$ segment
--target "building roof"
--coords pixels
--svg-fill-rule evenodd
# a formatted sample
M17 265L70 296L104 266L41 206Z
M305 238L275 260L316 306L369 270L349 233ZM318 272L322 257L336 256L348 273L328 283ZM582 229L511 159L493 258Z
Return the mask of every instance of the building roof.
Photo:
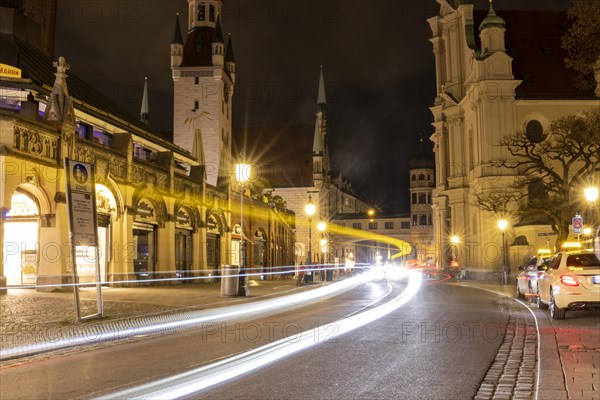
M75 108L84 110L88 114L97 116L116 126L129 131L134 128L136 134L176 152L189 155L187 151L160 137L160 135L137 117L124 110L114 102L77 76L72 70L68 70L67 82L69 93L75 100L74 104ZM15 66L21 69L25 79L31 79L34 84L41 88L45 88L49 93L54 83L56 69L53 65L53 60L38 49L11 35L0 35L0 62ZM76 69L77 65L72 67Z
M179 14L177 14L176 18L174 34L171 44L183 44L183 40L182 38L179 20Z
M248 161L259 168L259 179L265 179L274 187L280 188L303 187L311 187L313 183L312 179L313 168L312 151L314 124L304 125L277 125L243 126L233 128L233 154L235 158L242 148Z
M212 45L215 29L211 27L198 27L189 32L184 46L183 59L180 67L197 66L213 66L212 59Z
M435 161L432 155L426 153L422 151L422 152L418 153L415 157L411 158L408 163L409 167L409 170L416 169L435 169Z
M496 13L506 21L506 28L505 41L508 54L513 58L513 72L515 79L524 81L516 88L517 98L595 98L592 92L586 92L574 87L573 83L577 72L566 67L564 61L567 52L561 47L562 42L561 38L570 25L565 11L500 11ZM479 25L487 15L487 10L475 10L474 15L475 26ZM478 34L476 38L478 47L480 47Z
M504 19L496 14L492 4L491 0L490 0L490 4L488 13L479 26L479 30L481 30L494 27L503 28L507 25Z

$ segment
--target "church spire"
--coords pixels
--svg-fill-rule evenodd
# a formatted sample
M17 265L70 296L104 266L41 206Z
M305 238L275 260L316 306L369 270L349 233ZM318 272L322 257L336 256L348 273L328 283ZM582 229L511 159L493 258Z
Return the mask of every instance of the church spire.
M221 27L220 14L217 18L215 30L213 39L213 43L220 43L224 44L225 43L223 37L222 29Z
M323 151L322 141L321 138L320 124L320 120L318 117L315 123L315 125L313 143L313 155L322 155Z
M140 116L141 121L147 124L149 124L149 122L150 118L149 113L148 90L147 77L145 77L143 94L141 107Z
M231 34L228 35L228 40L226 52L225 59L226 62L230 62L235 63L235 59L234 52L232 44Z
M320 112L324 112L326 108L326 96L323 71L323 67L321 64L320 69L320 74L318 90L317 103L319 113Z
M173 37L171 44L184 44L183 41L181 33L179 18L179 13L177 13L176 18L175 25L175 29Z

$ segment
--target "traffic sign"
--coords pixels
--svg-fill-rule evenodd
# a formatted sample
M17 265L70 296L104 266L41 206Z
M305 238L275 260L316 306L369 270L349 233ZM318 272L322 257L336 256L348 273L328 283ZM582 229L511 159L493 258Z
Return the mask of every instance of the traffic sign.
M581 234L583 231L583 219L581 216L577 214L572 219L573 234Z

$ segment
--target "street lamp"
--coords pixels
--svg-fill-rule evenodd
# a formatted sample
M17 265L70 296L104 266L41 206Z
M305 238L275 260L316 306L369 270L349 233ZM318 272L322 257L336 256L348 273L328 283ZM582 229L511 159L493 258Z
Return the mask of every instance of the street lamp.
M584 194L588 204L589 213L587 217L589 221L588 225L590 225L592 229L596 229L595 222L595 204L598 199L599 195L599 189L596 187L588 187L584 189Z
M458 266L458 262L456 260L457 256L456 255L456 248L460 242L460 237L456 235L452 235L450 240L451 244L450 269L454 266Z
M587 216L588 221L587 225L589 225L591 229L589 236L591 240L593 249L594 237L596 234L596 220L595 216L596 210L596 202L598 199L598 187L591 186L584 189L583 192L588 203L588 207L586 211L588 215Z
M307 253L308 265L312 264L312 259L311 248L312 238L311 233L312 217L316 210L316 208L312 201L311 195L309 195L308 203L305 206L305 212L308 217L308 249ZM312 270L310 275L313 276Z
M238 296L249 296L249 289L245 275L244 262L245 256L244 247L244 230L243 226L244 218L243 214L244 212L244 187L250 176L250 164L236 163L235 166L236 180L240 187L241 202L240 221L240 250L239 273L238 272L239 277Z
M325 279L325 273L324 268L325 260L324 262L325 251L324 249L327 243L327 241L324 236L324 232L326 231L327 225L326 223L321 221L322 222L318 222L317 227L318 231L321 232L321 236L320 243L321 247L320 268L319 266L320 272L320 280L322 283Z
M506 259L505 238L505 230L507 229L508 225L508 221L503 219L498 221L498 227L501 231L502 235L502 248L503 268L502 283L504 284L508 284L509 282L509 274L508 267Z

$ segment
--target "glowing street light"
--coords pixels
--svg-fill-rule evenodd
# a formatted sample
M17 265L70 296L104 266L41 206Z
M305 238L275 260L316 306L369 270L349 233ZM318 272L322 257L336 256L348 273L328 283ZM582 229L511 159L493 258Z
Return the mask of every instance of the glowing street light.
M250 179L250 165L243 163L236 163L235 166L236 180L240 187L241 202L240 221L240 250L239 273L238 272L240 284L238 288L238 296L249 296L249 289L245 275L244 257L245 253L244 244L245 241L244 236L244 230L243 226L244 220L244 189L245 183Z
M326 250L327 240L324 235L327 228L327 226L326 222L320 221L322 222L318 222L317 227L318 231L321 232L321 238L320 242L321 248L320 269L320 280L323 281L325 280L325 273L324 269L325 259L325 254Z
M450 266L451 270L454 266L454 268L458 267L457 257L456 253L457 247L460 242L460 238L456 235L452 235L450 239L451 247L450 264Z
M502 247L503 267L503 271L502 280L503 284L508 284L509 282L509 276L508 265L506 260L505 237L505 230L507 229L508 225L508 221L503 219L498 221L498 227L501 231L502 235Z
M313 202L312 204L312 198L310 194L309 197L308 202L305 206L305 212L308 217L308 250L307 252L308 264L312 264L311 244L312 240L311 231L312 220L312 216L315 214L316 208L314 204Z
M588 202L588 203L592 204L596 202L599 196L599 189L596 187L588 187L584 189L584 191L585 197Z

